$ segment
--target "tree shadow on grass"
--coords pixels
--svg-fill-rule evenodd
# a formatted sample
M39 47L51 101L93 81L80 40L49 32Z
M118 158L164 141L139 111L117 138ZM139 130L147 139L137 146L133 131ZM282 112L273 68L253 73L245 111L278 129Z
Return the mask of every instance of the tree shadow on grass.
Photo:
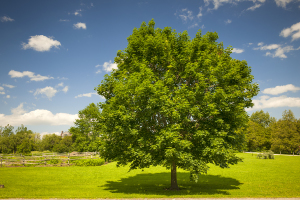
M158 195L164 195L168 196L173 195L230 195L229 191L238 189L241 184L238 180L231 178L226 177L222 177L218 175L200 175L198 183L191 182L189 178L189 173L177 172L177 180L180 190L178 191L171 191L166 189L170 187L170 173L148 173L138 174L134 176L120 179L119 181L107 181L105 185L98 187L103 187L104 190L108 190L112 193L135 194Z

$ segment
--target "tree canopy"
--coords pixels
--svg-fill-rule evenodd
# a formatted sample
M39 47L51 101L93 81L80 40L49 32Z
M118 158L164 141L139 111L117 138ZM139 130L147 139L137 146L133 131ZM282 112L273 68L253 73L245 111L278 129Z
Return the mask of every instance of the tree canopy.
M144 168L153 165L162 165L171 169L171 189L178 189L176 174L176 168L178 167L191 172L191 179L197 181L199 173L207 173L208 163L212 163L223 168L242 160L234 154L234 150L240 150L244 140L243 135L237 130L245 126L249 117L244 109L253 106L251 98L258 94L258 85L252 82L251 70L246 61L240 61L229 57L232 52L232 47L224 48L222 42L216 42L219 34L211 32L202 35L200 29L196 34L195 38L191 40L186 31L179 33L169 27L154 29L155 21L151 20L147 25L144 21L139 29L134 28L133 33L127 38L128 46L123 51L119 50L114 60L119 69L113 70L111 74L106 76L97 89L98 94L104 96L107 101L99 104L102 110L101 117L103 145L100 154L107 159L116 160L118 165L125 165L130 164L130 169Z

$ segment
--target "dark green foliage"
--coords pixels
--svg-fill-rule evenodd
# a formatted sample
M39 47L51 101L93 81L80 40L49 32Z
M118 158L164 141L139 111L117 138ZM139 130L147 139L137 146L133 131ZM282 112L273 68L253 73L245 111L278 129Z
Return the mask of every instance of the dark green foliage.
M105 159L118 161L118 165L125 165L130 164L130 169L145 168L151 165L161 165L171 169L181 168L191 172L191 178L196 181L199 173L207 173L208 163L212 163L223 168L229 167L230 164L235 164L241 160L233 152L242 149L244 137L240 131L248 121L248 117L245 108L253 106L251 98L258 94L258 85L252 82L251 70L246 61L235 60L230 57L232 48L224 48L222 43L215 42L218 38L217 33L208 32L203 36L200 29L193 40L189 38L187 31L177 33L169 27L162 29L154 29L155 22L151 20L147 26L145 22L128 37L128 45L126 49L118 52L114 62L118 64L118 69L107 75L97 89L99 95L105 96L106 102L99 105L102 110L100 122L103 133L103 142L101 154ZM177 189L176 184L170 189ZM172 172L172 176L177 174Z

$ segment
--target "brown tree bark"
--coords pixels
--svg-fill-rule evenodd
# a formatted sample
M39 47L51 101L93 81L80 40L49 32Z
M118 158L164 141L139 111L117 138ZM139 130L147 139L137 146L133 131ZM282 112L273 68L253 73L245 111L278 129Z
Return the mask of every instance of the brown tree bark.
M173 190L179 190L179 188L177 182L177 175L176 166L176 162L174 161L172 162L171 171L171 187L168 189Z

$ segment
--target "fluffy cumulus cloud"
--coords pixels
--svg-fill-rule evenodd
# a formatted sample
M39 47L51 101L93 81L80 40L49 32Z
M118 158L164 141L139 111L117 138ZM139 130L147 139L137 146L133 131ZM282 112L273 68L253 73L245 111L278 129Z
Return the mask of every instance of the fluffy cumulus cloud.
M300 47L296 49L292 46L283 46L279 44L275 44L265 45L261 42L259 44L258 42L258 47L254 48L254 50L260 50L265 51L267 50L266 54L264 55L269 56L270 56L274 58L276 57L283 58L287 58L286 53L287 53L294 50L299 50L300 48ZM272 51L274 52L271 52Z
M280 36L286 37L285 38L290 36L292 37L292 41L296 40L300 38L300 22L297 23L293 25L289 28L283 29L280 34Z
M60 45L61 47L61 43L59 41L55 40L51 37L49 37L42 35L34 35L36 36L31 36L26 45L26 43L22 43L23 48L24 50L28 49L32 49L36 51L42 52L47 51L49 51L52 47L59 48Z
M79 28L83 29L86 29L87 28L85 23L78 22L77 24L73 24L74 28L77 29L81 29Z
M239 53L237 54L242 53L245 51L243 49L233 48L232 53Z
M297 87L291 84L286 84L288 85L278 86L277 86L273 88L267 88L262 91L262 93L267 94L276 95L284 93L290 91L295 92L299 90L300 90L300 87Z
M255 104L254 105L252 108L247 108L246 111L254 110L258 110L268 108L287 107L300 107L300 98L296 97L288 97L283 95L278 97L270 97L266 95L264 96L262 96L259 98L251 101Z
M41 94L43 96L41 97L46 97L50 99L55 96L55 95L58 91L52 87L48 86L44 88L39 88L35 91L34 96Z
M73 125L75 120L79 118L77 114L59 113L54 114L51 112L47 110L42 109L38 109L33 111L27 112L23 109L23 103L21 103L18 107L11 110L12 114L8 115L0 114L0 126L5 126L8 124L15 126L19 126L22 124L26 126L29 125Z
M2 18L1 16L1 22L11 22L15 20L7 16L3 16Z
M19 72L19 71L12 70L7 74L11 76L11 78L19 78L26 77L26 76L30 78L31 81L42 81L50 79L53 79L53 77L45 76L43 76L39 74L35 75L35 73L28 71Z
M118 69L118 68L116 63L112 63L111 60L108 62L104 62L103 67L103 68L106 72L110 72L114 69Z

